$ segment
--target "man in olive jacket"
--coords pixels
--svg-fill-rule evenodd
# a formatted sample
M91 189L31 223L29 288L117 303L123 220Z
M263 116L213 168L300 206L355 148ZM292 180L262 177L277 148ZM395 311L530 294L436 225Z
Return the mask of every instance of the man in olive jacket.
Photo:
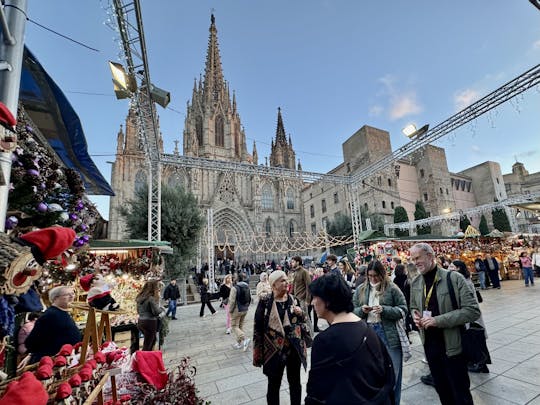
M467 367L467 362L462 353L460 328L466 323L472 322L480 317L480 310L472 290L467 285L463 276L457 272L451 272L451 279L459 309L454 309L450 298L447 280L448 271L437 266L435 254L431 246L426 243L418 243L410 248L411 261L416 265L420 275L413 280L411 286L411 297L410 308L414 321L418 328L423 343L426 356L439 398L442 404L473 404Z

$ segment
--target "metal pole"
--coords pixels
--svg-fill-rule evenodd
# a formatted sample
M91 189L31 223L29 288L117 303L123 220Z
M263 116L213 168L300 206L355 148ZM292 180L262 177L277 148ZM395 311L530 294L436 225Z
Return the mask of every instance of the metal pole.
M0 32L0 62L4 62L2 71L0 69L0 101L4 103L13 115L17 117L17 108L18 104L24 45L25 26L26 22L27 0L6 0L0 13L2 16L2 29ZM0 167L6 184L0 187L0 230L2 233L5 229L5 218L6 220L11 167L11 152L0 151ZM4 132L0 136L4 138Z
M215 287L214 257L213 234L214 229L213 222L213 209L208 207L207 216L207 237L208 259L208 275L210 291L215 292L214 285Z

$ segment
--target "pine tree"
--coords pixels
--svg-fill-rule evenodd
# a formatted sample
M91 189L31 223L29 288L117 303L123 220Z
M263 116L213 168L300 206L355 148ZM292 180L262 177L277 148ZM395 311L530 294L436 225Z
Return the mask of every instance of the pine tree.
M489 232L487 221L484 215L482 213L481 219L479 225L479 230L482 236L484 236L488 234Z
M471 225L469 218L465 215L463 215L460 219L459 226L462 232L465 232L468 226Z
M409 222L409 220L407 212L402 206L397 206L394 211L394 223L400 223ZM396 229L395 232L396 236L400 237L403 236L409 236L409 232L408 230L404 230Z
M166 255L166 269L169 275L174 278L183 276L187 270L187 264L194 256L199 237L204 221L193 194L185 192L183 188L173 188L162 184L161 195L161 234L162 240L170 242L173 249L173 255ZM146 187L136 191L135 199L128 202L127 206L121 209L120 213L126 220L128 232L131 238L147 239L148 225L148 191Z
M492 211L492 216L494 228L502 232L510 232L512 231L511 226L505 211L501 208L497 208Z
M328 234L335 237L344 236L350 236L353 234L351 217L340 213L332 221L328 221L327 226L327 230ZM353 243L348 245L338 246L332 248L332 252L338 256L342 256L346 254L348 248L352 247Z
M425 210L425 208L422 202L423 201L417 200L415 204L415 209L414 216L415 220L418 220L428 218L428 216ZM423 226L417 226L417 232L419 235L426 234L430 234L431 232L431 228L428 224Z

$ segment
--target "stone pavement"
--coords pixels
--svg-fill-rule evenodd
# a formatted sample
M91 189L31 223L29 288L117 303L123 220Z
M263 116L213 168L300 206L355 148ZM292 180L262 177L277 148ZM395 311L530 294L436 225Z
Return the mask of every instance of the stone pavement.
M472 393L476 404L533 404L540 405L540 279L535 287L525 288L522 281L503 281L501 290L481 291L485 301L480 305L489 335L488 342L493 364L489 366L490 374L470 373ZM207 317L199 318L199 304L178 308L177 321L170 321L170 333L163 348L166 367L170 367L184 356L190 356L197 370L195 381L201 395L213 404L266 404L265 398L267 381L260 368L252 366L252 346L245 352L233 349L234 337L225 334L225 312L214 302L217 313L211 316L206 308ZM423 352L418 336L414 334L413 356L403 367L402 404L429 404L438 403L438 398L434 389L421 383L419 377L428 373L428 366L422 362ZM252 304L247 317L246 335L251 337L256 304ZM281 404L289 404L288 387L284 376L281 395ZM302 370L303 398L308 374ZM319 325L327 324L321 319Z

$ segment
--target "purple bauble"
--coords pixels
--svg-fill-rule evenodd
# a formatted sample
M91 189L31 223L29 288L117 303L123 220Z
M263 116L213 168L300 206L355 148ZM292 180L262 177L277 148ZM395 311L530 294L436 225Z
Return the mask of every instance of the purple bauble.
M42 202L37 205L37 209L38 211L43 213L48 211L48 205L46 203Z
M26 131L31 132L33 132L33 128L31 126L27 125L25 127Z
M27 174L33 176L39 176L39 171L35 169L29 169L28 171L27 169Z
M86 232L88 230L88 226L85 224L81 224L80 227L81 231Z
M14 216L11 216L7 218L5 224L5 228L8 230L12 229L16 227L18 223L18 218Z
M77 203L75 208L77 211L81 211L84 207L84 204L80 201L78 202Z
M80 247L85 243L81 240L77 239L74 243L74 244L76 247Z
M86 243L88 242L90 238L89 235L83 235L81 239Z
M73 213L69 214L69 219L72 221L77 221L78 219L78 215Z

